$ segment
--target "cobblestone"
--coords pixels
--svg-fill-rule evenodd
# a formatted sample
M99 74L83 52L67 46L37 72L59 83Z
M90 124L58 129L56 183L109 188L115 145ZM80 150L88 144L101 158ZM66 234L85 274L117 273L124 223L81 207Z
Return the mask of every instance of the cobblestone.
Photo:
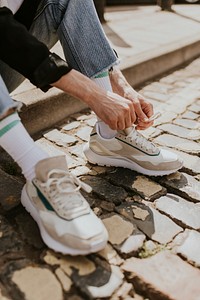
M183 257L186 258L188 262L190 262L195 265L195 266L200 267L200 255L199 251L200 243L200 233L193 230L186 229L183 233L181 233L174 239L173 244L173 250L176 251L174 252L179 254Z
M191 111L186 111L182 116L183 119L196 120L197 118L198 120L199 114L197 114Z
M176 193L194 202L199 202L200 200L200 182L198 181L193 177L185 173L176 172L176 173L169 175L161 180L161 181L164 185L168 187Z
M112 203L119 204L127 197L127 193L123 188L114 186L104 179L103 179L99 177L89 176L84 176L86 177L82 177L82 179L85 183L89 184L92 188L94 193L100 198Z
M188 154L180 151L178 151L174 149L166 149L172 151L178 155L183 161L183 167L187 173L192 174L200 174L200 157L199 157L195 155Z
M139 195L146 200L150 200L151 201L158 197L160 195L162 195L166 193L166 189L159 184L144 176L136 176L136 175L133 171L129 170L121 169L116 169L115 171L110 173L106 176L113 184L122 186L126 190Z
M62 133L60 132L56 129L53 130L45 134L44 133L44 137L53 142L54 142L59 146L66 146L72 144L73 144L77 141L76 138L67 134Z
M185 227L189 227L198 230L200 230L200 220L199 216L200 212L200 204L195 204L188 201L178 196L177 196L169 194L168 195L160 198L155 201L156 207L158 209L162 212L165 213L175 220L180 224Z
M174 223L171 219L158 212L158 211L151 207L141 203L131 203L123 204L115 209L130 221L131 221L145 234L151 239L160 243L165 244L171 241L175 235L182 231L182 228Z
M47 269L43 269L36 267L29 266L25 268L24 269L18 270L13 273L12 280L17 286L24 294L25 299L35 300L34 299L42 300L46 299L53 300L58 299L56 300L61 300L63 299L63 295L61 285L51 271Z
M178 119L178 118L174 120L174 123L181 126L185 128L194 129L199 129L200 127L200 126L199 122L193 120L183 119Z
M144 133L150 140L178 154L184 161L182 169L172 175L161 177L147 177L130 170L121 168L95 166L88 163L83 153L83 148L96 121L95 115L88 110L69 117L55 128L51 129L35 142L52 156L65 155L67 160L70 171L93 187L93 192L89 194L83 193L93 210L104 221L109 233L109 241L105 249L96 254L80 257L64 256L49 250L41 240L38 228L33 220L20 204L20 195L24 180L20 171L12 161L7 158L5 154L1 153L0 158L0 195L1 199L0 214L0 300L44 300L48 299L63 300L89 300L105 298L111 300L199 300L200 260L199 252L200 240L200 154L199 132L200 116L200 75L199 70L200 58L187 66L154 82L150 83L141 89L146 98L152 99L156 111L161 111L161 116L154 122L154 126Z
M154 142L162 146L166 146L188 153L190 153L198 155L200 152L200 147L199 143L191 141L175 136L167 134L164 134L154 139Z
M145 259L131 258L126 261L122 267L123 270L129 272L128 278L135 286L138 291L147 294L145 295L151 299L158 300L179 300L188 299L195 300L199 299L200 288L199 284L200 276L200 271L194 268L187 263L182 260L177 256L167 251L163 251L153 256Z
M18 206L20 202L21 192L23 185L23 183L15 177L9 175L0 169L0 200L1 198L0 205L0 209L2 209L4 211L8 211Z
M193 130L186 128L183 130L184 129L180 126L179 126L172 124L165 124L158 127L158 128L163 131L176 136L181 137L185 139L198 140L200 139L200 131L198 130L193 129Z
M20 236L14 229L10 223L2 216L0 216L0 257L3 256L10 256L14 258L17 258L22 257L25 255L24 248L24 244L20 237Z
M114 215L110 217L102 220L109 234L109 241L114 245L119 245L123 243L127 238L131 236L134 230L134 228L133 224L127 221L126 221L121 217L117 215ZM117 231L116 229L117 227Z

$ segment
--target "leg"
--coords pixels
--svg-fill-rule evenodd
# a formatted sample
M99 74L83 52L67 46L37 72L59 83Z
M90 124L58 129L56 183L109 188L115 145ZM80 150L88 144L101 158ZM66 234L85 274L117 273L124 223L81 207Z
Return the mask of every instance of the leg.
M69 173L65 157L63 156L49 158L47 154L36 145L23 126L17 113L12 111L16 109L17 104L13 102L1 77L0 78L0 146L3 147L20 166L27 182L23 189L21 201L27 210L38 224L44 242L52 249L66 254L79 255L98 251L105 247L108 237L107 232L102 222L96 216L90 208L88 203L80 193L78 189L82 188L89 193L91 188Z
M54 36L58 35L62 45L66 59L71 67L79 71L89 77L95 78L105 70L116 63L116 58L104 34L95 12L93 2L90 0L80 1L82 0L58 0L52 1L44 0L39 10L35 23L40 21L42 29L44 26L43 21L47 26L47 33ZM111 140L102 139L101 136L93 132L89 145L85 152L86 156L88 160L95 163L125 167L129 168L148 175L162 175L172 173L181 167L182 163L177 156L164 150L159 150L156 146L149 142L134 129L130 128L123 133L119 133L116 137ZM108 86L106 81L101 84L101 78L95 80L101 87ZM113 149L120 149L115 152Z
M66 59L69 65L80 72L89 77L95 77L95 75L105 73L109 67L116 64L117 59L107 40L97 16L95 8L92 0L87 0L83 1L77 0L63 0L51 1L47 0L42 2L38 9L37 14L31 28L32 33L50 47L56 42L58 37L61 42ZM112 130L103 122L100 119L97 125L99 129L98 132L105 138L111 138L117 133ZM108 91L112 91L109 77L108 74L102 78L93 78L97 85ZM40 28L45 28L42 32L40 32Z
M94 5L92 0L43 0L40 5L34 21L30 30L36 37L44 42L48 47L52 47L59 38L62 45L65 57L70 66L88 77L93 77L117 63L117 59L102 29L102 27L98 19ZM42 32L39 28L43 28Z
M0 74L0 119L2 119L6 113L7 113L9 109L15 109L20 106L18 105L20 104L15 103L10 97L7 90L6 86ZM1 67L1 63L0 65Z
M35 176L35 165L38 161L47 157L48 155L35 145L34 141L33 141L20 121L18 114L14 112L19 105L12 100L9 95L6 87L1 77L0 78L0 132L0 144L11 156L18 164L22 169L22 171L27 180L32 180Z

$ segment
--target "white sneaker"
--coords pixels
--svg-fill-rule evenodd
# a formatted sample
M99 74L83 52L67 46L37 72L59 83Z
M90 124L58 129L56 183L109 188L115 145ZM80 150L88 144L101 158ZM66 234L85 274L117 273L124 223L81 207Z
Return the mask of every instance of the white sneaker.
M46 158L36 165L36 177L32 182L28 182L24 187L22 193L21 201L23 205L37 223L43 240L48 247L56 251L64 254L77 255L84 255L99 251L105 247L108 239L108 234L103 224L90 208L89 204L79 192L80 188L88 192L91 192L91 187L82 182L68 171L65 156Z
M89 143L84 147L84 153L89 162L100 165L105 166L111 166L128 168L136 171L145 175L158 176L166 175L174 172L181 168L183 164L176 154L169 151L163 149L159 149L156 145L149 141L144 137L133 127L127 129L123 131L118 132L114 138L110 139L105 139L101 137L99 133L94 129L91 134ZM97 126L96 125L98 131L98 124Z

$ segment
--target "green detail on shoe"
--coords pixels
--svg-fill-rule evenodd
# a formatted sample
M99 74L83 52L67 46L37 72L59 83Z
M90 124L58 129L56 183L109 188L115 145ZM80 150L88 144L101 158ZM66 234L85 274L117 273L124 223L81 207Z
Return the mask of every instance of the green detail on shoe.
M89 136L92 136L97 135L96 131L95 133L93 133Z
M94 77L97 78L103 78L108 76L108 71L105 71L100 74Z
M128 143L124 141L119 138L115 137L115 138L124 143L138 150L147 155L152 156L157 156L160 154L160 150L157 154L151 154L147 153L144 151Z
M1 137L15 126L21 121L19 120L15 120L13 121L4 127L0 130L0 137Z
M47 210L54 211L53 207L51 205L45 197L36 186L38 196L43 203Z

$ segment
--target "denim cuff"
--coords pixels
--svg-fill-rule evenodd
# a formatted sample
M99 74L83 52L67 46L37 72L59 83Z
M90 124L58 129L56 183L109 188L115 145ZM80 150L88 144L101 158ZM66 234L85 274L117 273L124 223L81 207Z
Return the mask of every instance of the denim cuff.
M50 84L57 81L58 80L64 75L71 71L71 69L64 60L62 60L59 56L54 53L51 53L37 68L34 72L30 79L32 83L43 91L46 92L52 87Z

